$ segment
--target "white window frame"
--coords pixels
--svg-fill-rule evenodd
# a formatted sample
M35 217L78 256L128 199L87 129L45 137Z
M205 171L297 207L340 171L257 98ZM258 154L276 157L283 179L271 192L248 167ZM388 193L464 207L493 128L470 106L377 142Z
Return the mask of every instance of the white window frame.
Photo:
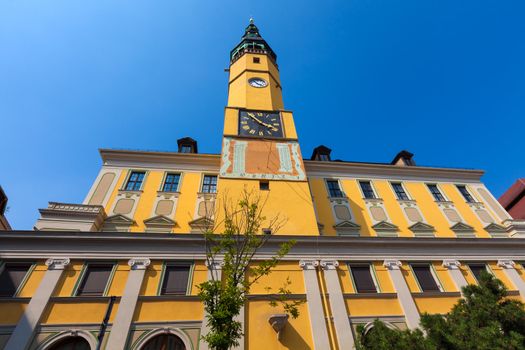
M79 289L87 272L88 267L89 265L104 264L113 264L112 268L102 295L101 296L103 297L107 296L118 266L118 262L114 261L88 261L83 264L80 274L74 287L72 295L74 297L84 297L95 298L100 296L85 296L78 295Z
M418 288L421 293L432 293L423 291L417 276L414 270L413 271L413 266L423 266L425 265L429 267L432 276L440 292L444 292L444 289L442 284L439 278L432 262L416 262L412 263L409 263L410 269L416 281Z
M189 273L186 290L185 294L179 296L186 296L191 295L191 289L193 281L193 276L195 268L195 264L194 261L164 261L162 265L162 269L158 287L157 290L157 296L171 296L168 294L162 294L162 287L164 283L164 280L166 272L166 268L169 266L189 266Z
M346 193L343 189L340 179L336 178L324 178L325 187L329 198L348 198L347 194ZM342 196L340 197L335 197L331 196L329 187L328 186L328 181L336 181L338 184L340 192L341 190Z
M434 202L441 203L446 202L450 202L449 198L447 197L442 188L440 183L432 182L425 182L425 185L427 190ZM436 185L436 186L443 197L444 199L444 201L437 201L434 197L434 196L429 187L429 185Z
M175 171L165 171L161 182L160 185L158 192L169 193L180 193L180 189L182 184L184 174L183 172ZM164 189L165 182L168 175L175 175L173 174L178 174L179 176L179 182L176 191L170 191L166 192L162 189Z
M456 189L460 195L463 200L468 204L483 203L481 202L480 202L478 197L475 195L474 191L471 190L468 184L460 183L455 183L454 185ZM459 189L458 186L464 186L467 191L474 201L472 202L467 202L463 195Z
M362 199L367 200L381 200L381 197L379 196L374 184L372 180L370 179L356 179L358 188L359 188L362 198ZM369 182L375 197L376 198L366 198L362 189L360 181L361 182Z
M372 277L373 282L376 289L376 293L381 293L381 289L378 281L374 265L370 262L353 262L349 261L351 262L347 262L347 266L349 273L354 292L354 294L365 294L363 293L358 292L354 278L353 273L352 275L351 265L360 266L364 266L368 265L371 277Z
M394 193L394 197L395 197L397 201L414 201L413 197L411 195L404 184L404 182L402 181L390 181L392 180L388 181L388 182L393 193ZM400 184L408 198L409 199L399 199L394 188L393 183Z
M124 181L122 185L121 186L120 190L126 192L142 192L143 190L149 174L149 170L143 169L138 169L132 168L134 169L128 169L128 171ZM127 190L126 188L130 177L133 172L144 172L144 177L139 190Z
M202 173L200 183L199 189L198 193L201 194L212 195L217 194L218 190L219 175L216 173ZM217 178L216 191L217 192L203 192L202 189L203 191L204 180L205 176L214 176Z
M475 274L473 272L470 267L471 263L473 265L484 265L487 272L492 275L495 276L494 273L488 264L485 262L469 261L471 262L465 262L465 266L466 264L470 273L473 277L477 284L479 285L479 281Z

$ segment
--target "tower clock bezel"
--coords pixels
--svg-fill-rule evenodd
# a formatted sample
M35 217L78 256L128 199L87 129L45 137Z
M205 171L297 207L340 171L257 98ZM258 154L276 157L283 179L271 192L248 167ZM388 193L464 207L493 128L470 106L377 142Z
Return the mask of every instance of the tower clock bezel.
M262 78L258 77L253 77L248 79L248 83L251 87L258 88L264 88L269 86L269 82L266 80ZM260 83L262 84L259 84Z
M257 110L239 109L238 116L238 130L237 135L243 137L270 139L281 139L285 138L285 133L283 123L282 115L280 111L269 111ZM277 130L272 130L273 128Z

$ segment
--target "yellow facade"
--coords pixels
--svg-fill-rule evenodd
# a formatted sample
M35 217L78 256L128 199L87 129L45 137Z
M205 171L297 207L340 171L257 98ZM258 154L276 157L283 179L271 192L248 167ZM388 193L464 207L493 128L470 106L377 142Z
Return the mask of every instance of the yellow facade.
M481 182L482 171L414 166L403 151L391 164L335 162L320 148L310 160L302 157L292 111L284 109L281 83L275 54L252 23L231 55L221 154L199 154L194 151L152 152L101 150L103 165L82 205L51 202L35 226L37 232L25 233L21 242L10 236L0 243L1 272L16 265L28 269L12 296L0 298L0 349L51 349L61 341L80 337L94 350L101 332L102 349L141 349L151 340L163 335L178 338L186 349L207 349L199 337L206 331L206 315L198 294L198 285L209 278L202 232L210 221L220 231L221 206L225 200L236 201L245 190L259 196L265 204L263 230L276 215L285 221L278 231L261 233L273 235L268 246L275 251L279 242L295 239L298 243L272 273L255 283L240 317L245 333L239 349L304 349L335 350L352 349L357 325L379 318L397 328L416 328L420 313L447 313L461 296L461 285L478 283L474 272L484 268L504 282L511 292L509 298L523 298L525 291L523 235ZM290 299L302 300L299 318L283 320L283 308L269 306L275 293L289 279ZM464 185L472 200L460 192Z

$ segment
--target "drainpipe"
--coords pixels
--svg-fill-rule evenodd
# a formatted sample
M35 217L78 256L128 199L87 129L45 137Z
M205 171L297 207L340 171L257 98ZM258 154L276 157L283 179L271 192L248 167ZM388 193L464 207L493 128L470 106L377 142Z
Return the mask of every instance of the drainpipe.
M98 337L97 336L98 341L97 345L96 350L100 350L101 348L102 343L106 330L112 310L116 298L115 296L111 296L109 300L105 316L101 325Z

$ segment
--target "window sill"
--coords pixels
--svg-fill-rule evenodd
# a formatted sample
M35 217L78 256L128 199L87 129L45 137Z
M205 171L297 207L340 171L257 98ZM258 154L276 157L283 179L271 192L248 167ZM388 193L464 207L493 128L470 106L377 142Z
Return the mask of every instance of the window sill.
M374 203L382 203L383 201L383 199L381 198L363 198L365 197L361 198L366 202L366 201Z
M118 194L131 195L135 195L140 196L143 192L143 190L130 190L120 189L119 191L118 189Z
M0 296L0 303L5 302L29 302L31 299L31 297L27 297L11 296L12 297L6 296Z
M397 293L387 293L379 292L377 293L344 293L343 296L344 298L351 299L371 298L376 299L396 299L397 297Z
M348 198L345 194L344 196L328 196L327 198L330 200L348 200Z
M417 203L417 201L412 199L397 199L397 201L401 204L405 204L412 205Z
M179 197L181 193L182 192L176 191L157 191L157 195L160 196L170 196Z
M195 295L152 295L146 296L142 295L137 298L141 301L147 301L168 300L197 300L195 301L200 300L199 296Z
M206 192L198 192L197 195L200 196L210 196L214 197L218 194L216 192L212 193Z
M112 297L110 296L55 296L50 298L51 301L56 302L81 302L79 301L86 302L106 302ZM119 301L121 297L120 296L116 296L116 301Z
M461 293L459 292L446 292L438 291L440 292L433 291L431 292L413 292L411 293L413 297L429 298L436 297L461 297Z

